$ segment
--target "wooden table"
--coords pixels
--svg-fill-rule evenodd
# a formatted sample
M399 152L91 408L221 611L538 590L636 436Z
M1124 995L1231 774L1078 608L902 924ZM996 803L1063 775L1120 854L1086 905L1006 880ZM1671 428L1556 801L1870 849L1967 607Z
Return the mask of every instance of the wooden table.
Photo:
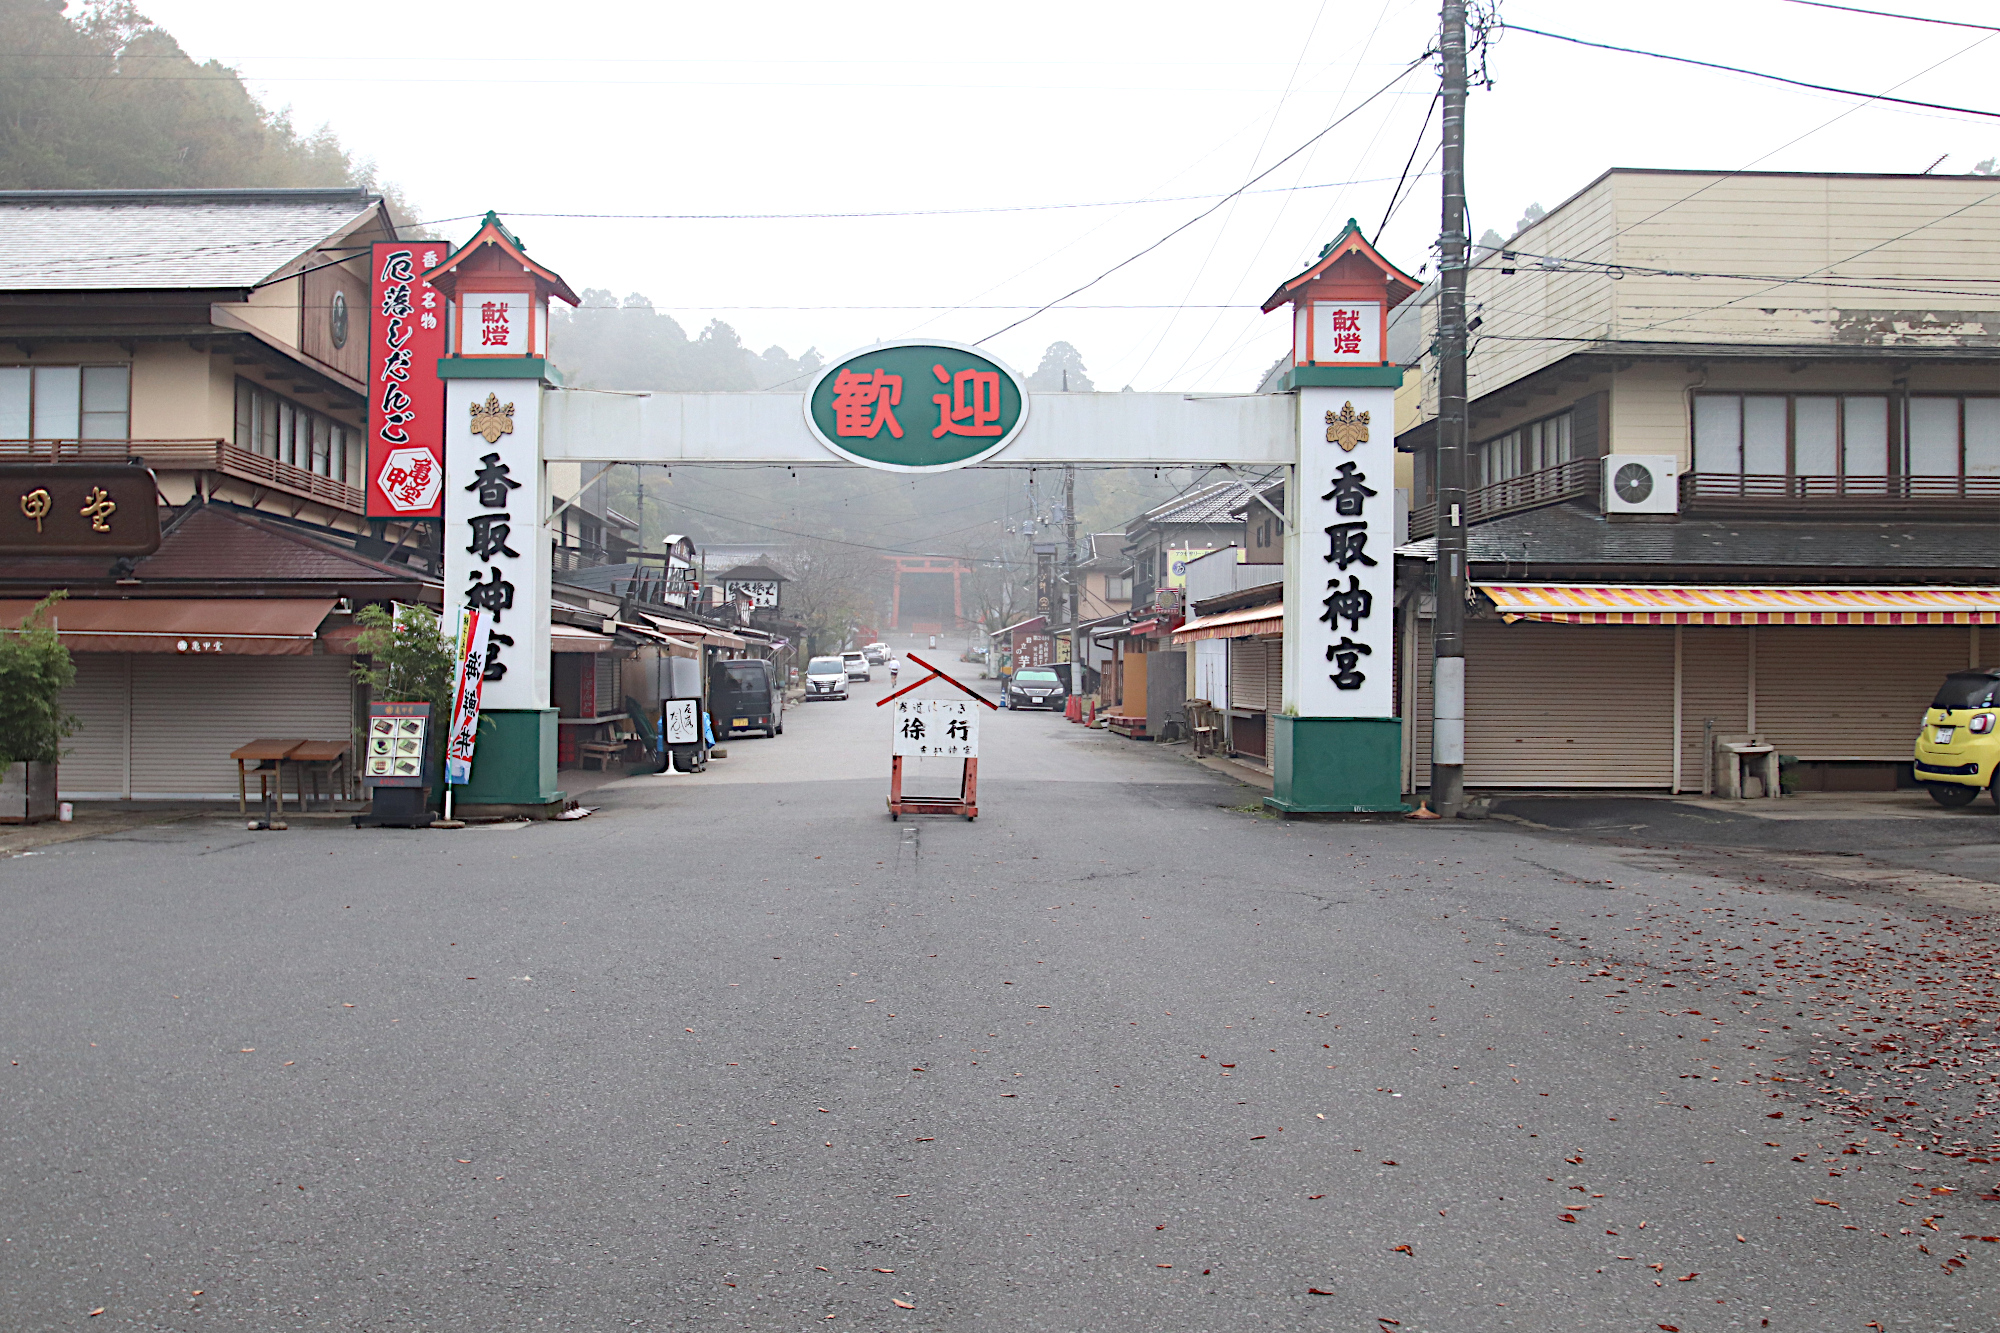
M297 766L297 780L301 813L309 807L304 783L309 773L313 775L315 796L318 788L318 774L324 770L328 779L327 808L332 811L338 790L333 774L344 769L350 752L350 743L346 741L322 741L308 740L301 743L285 757Z
M237 762L239 777L239 814L247 813L247 798L245 761L254 761L260 770L268 763L273 766L277 784L278 812L283 812L282 763L299 747L308 743L302 739L258 739L236 749L229 756ZM260 799L263 791L262 779L260 775Z

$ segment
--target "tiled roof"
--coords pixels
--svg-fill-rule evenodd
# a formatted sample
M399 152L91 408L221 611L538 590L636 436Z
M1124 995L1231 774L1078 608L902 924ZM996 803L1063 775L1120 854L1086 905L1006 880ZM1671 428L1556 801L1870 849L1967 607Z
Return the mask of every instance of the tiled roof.
M1918 521L1697 519L1684 517L1669 523L1612 523L1589 509L1566 504L1510 515L1467 528L1468 556L1472 562L1512 565L1516 577L1527 578L1555 566L1646 566L1789 567L1833 569L1925 568L1962 569L2000 567L2000 531L1991 523ZM1435 538L1425 538L1398 548L1397 555L1427 560L1435 559Z
M1187 497L1177 499L1148 512L1143 517L1143 521L1156 524L1201 524L1230 522L1230 510L1239 507L1254 489L1246 483L1232 481L1213 484Z
M360 189L302 190L0 191L0 291L109 290L250 287L291 261L365 217L377 206L375 197Z
M135 559L133 573L140 591L161 584L265 584L376 585L400 583L419 585L435 581L407 565L379 562L300 530L223 504L203 504L166 528L158 552ZM103 557L15 557L0 568L0 581L8 584L80 587L111 583L110 560Z

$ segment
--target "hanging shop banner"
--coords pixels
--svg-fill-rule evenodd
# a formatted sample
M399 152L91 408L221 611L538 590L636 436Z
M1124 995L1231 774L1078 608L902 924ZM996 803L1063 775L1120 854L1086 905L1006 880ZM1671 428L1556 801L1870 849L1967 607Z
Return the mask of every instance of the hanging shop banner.
M491 625L490 613L477 607L460 608L460 624L456 644L457 664L452 722L446 745L445 769L447 785L465 785L469 783L478 725L480 700Z
M367 515L372 518L440 517L443 512L443 385L435 370L446 345L442 297L418 275L442 261L445 246L435 242L376 242L372 248L369 365L369 439L366 492Z
M962 344L894 341L857 352L823 370L803 396L807 425L817 439L835 454L864 466L900 472L932 472L962 467L986 458L1011 443L1027 420L1029 399L1024 384L1012 370L978 349Z

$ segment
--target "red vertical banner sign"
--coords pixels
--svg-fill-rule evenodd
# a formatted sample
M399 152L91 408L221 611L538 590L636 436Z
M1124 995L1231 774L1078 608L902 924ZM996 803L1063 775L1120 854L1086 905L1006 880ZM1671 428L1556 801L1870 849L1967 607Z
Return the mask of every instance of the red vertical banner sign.
M443 261L446 249L442 242L375 242L371 258L369 445L366 489L369 518L442 518L444 389L436 373L438 360L445 352L444 301L419 275Z

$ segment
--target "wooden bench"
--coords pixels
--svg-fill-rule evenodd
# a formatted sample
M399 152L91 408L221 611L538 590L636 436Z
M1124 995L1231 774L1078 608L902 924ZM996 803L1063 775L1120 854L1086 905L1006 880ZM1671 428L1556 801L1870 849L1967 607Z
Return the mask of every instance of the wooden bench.
M1106 717L1106 725L1109 730L1136 740L1150 739L1146 733L1147 717L1113 714Z
M580 771L591 759L597 760L600 771L607 771L611 760L620 756L624 753L627 744L623 741L584 741L579 743L577 764Z

